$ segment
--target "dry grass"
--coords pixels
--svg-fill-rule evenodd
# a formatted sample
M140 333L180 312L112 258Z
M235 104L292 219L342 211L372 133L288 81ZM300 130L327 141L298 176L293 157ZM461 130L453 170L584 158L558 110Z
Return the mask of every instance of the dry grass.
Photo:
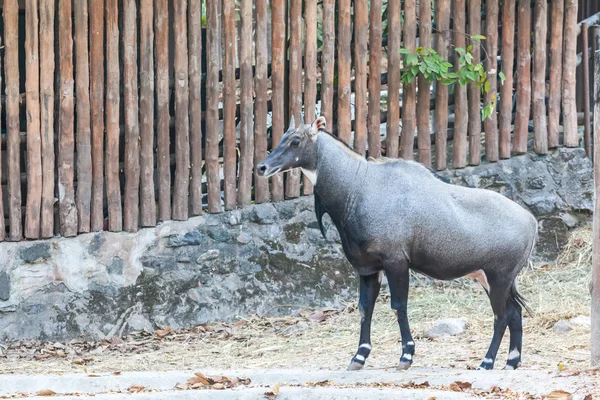
M338 369L345 368L357 347L360 317L354 303L341 312L326 310L322 313L286 318L250 318L229 326L220 325L216 330L199 329L169 334L162 339L156 337L129 337L124 343L98 344L102 354L78 354L92 359L83 365L72 364L72 357L51 357L41 360L7 354L12 362L0 362L0 373L14 372L73 372L85 369L90 372L141 370L166 370L196 368L253 368L300 367ZM589 328L580 326L565 334L554 333L552 327L556 321L589 314L590 297L588 286L591 274L591 230L584 229L574 232L565 251L553 265L531 265L520 277L520 290L526 297L535 316L525 318L524 335L523 368L553 370L561 359L570 367L583 368L589 366ZM463 368L475 368L483 357L491 339L493 319L487 296L473 280L458 280L453 282L417 285L411 289L409 300L409 317L416 342L415 367L433 366ZM395 316L389 307L389 299L384 292L375 309L372 332L373 349L367 364L367 368L383 368L395 366L401 353L401 344ZM423 332L434 320L446 317L466 317L470 325L464 334L454 337L444 337L433 340L424 338ZM503 367L508 350L508 331L497 359L497 367Z

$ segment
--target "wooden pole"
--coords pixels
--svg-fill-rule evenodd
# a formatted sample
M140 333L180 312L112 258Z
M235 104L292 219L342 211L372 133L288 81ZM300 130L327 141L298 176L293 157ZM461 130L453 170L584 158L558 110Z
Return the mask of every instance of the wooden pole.
M351 51L350 47L351 41L351 4L350 0L338 0L338 26L337 45L338 87L337 120L337 136L346 143L350 145L351 125Z
M119 47L119 33L118 0L106 0L106 53L107 61L106 86L106 178L109 226L109 231L122 231L122 211L120 181L119 154L120 124L120 82ZM62 0L70 3L71 0Z
M565 0L564 50L563 79L563 113L564 135L564 145L567 147L579 147L577 123L576 91L576 72L577 50L577 12L578 4L577 0Z
M564 0L553 0L551 3L551 20L550 65L548 113L548 144L549 148L556 148L559 144L559 121L561 109L562 89L562 72L563 50L563 33L564 11Z
M54 233L54 188L55 180L54 117L54 84L55 62L54 32L55 0L40 0L40 71L41 135L42 175L41 214L41 225L40 234L42 238L52 237ZM0 217L0 240L3 240L4 232L3 217Z
M5 240L6 236L6 231L4 211L3 191L1 183L0 185L0 210L2 211L0 214L0 242ZM2 85L2 64L0 58L0 88ZM0 166L3 165L2 156L2 150L0 147ZM0 167L0 183L3 178L2 172L2 168ZM2 38L0 38L0 46L3 46ZM2 105L0 102L0 112ZM0 123L0 130L2 127Z
M253 82L252 69L253 59L252 55L253 45L253 16L252 11L253 7L252 0L241 0L241 29L240 48L241 82L240 135L240 151L239 172L238 195L237 202L239 206L246 206L250 204L251 200L252 177L253 169L254 138L253 133L254 129L253 110Z
M355 69L355 117L354 140L354 150L366 156L367 136L367 37L369 25L368 20L368 4L367 0L355 0L354 5L354 53L353 51L354 58L353 62ZM370 60L372 65L376 63L381 57L371 54ZM373 103L376 102L379 106L379 96L371 97L374 93L370 92L369 97ZM371 13L374 13L373 6L377 7L377 0L371 3ZM377 21L381 22L381 12L379 11ZM371 24L371 34L375 28ZM379 116L379 108L376 115ZM370 77L374 76L371 72ZM379 123L379 117L376 122ZM370 126L369 133L372 127Z
M236 119L235 115L236 109L236 82L235 75L236 55L235 50L236 36L235 32L236 28L235 21L235 0L223 0L223 34L224 62L223 66L224 72L223 76L224 92L224 118L223 122L224 130L223 136L224 144L224 202L225 210L233 210L236 206Z
M515 47L514 43L515 31L515 0L504 0L502 16L502 49L501 53L502 59L502 70L505 76L505 81L501 88L501 97L499 127L499 137L500 141L499 156L502 160L510 158L511 152L512 115L513 101L513 80L514 58L514 51Z
M454 135L453 158L453 168L465 168L467 164L467 148L468 122L469 118L468 111L467 87L459 84L454 86L455 96L455 116ZM466 31L466 4L465 0L454 0L454 30L456 31L454 35L454 46L465 49L466 45L466 38L464 34ZM455 57L455 69L459 71L459 57ZM430 139L428 134L427 139Z
M323 45L321 57L322 80L321 89L321 115L325 116L328 125L333 123L334 81L334 74L335 58L334 54L335 46L335 0L323 0L322 4L323 22ZM330 125L329 130L333 127Z
M135 0L125 0L123 6L123 23L124 29L122 38L124 53L123 78L124 86L123 94L124 102L125 136L125 153L124 157L125 165L124 224L124 229L129 232L136 232L139 227L139 193L140 171L139 143L140 137L138 114L137 44L136 4Z
M26 68L26 92L28 101L26 102L27 122L27 195L25 227L24 235L27 239L39 239L40 227L41 199L42 185L41 150L40 119L39 86L39 69L38 16L38 0L26 0L26 33L25 46Z
M168 0L155 0L155 10L154 17L155 31L156 89L156 108L157 152L158 186L159 211L158 216L160 221L171 220L171 172L170 168L169 107L169 29ZM209 139L208 130L209 116L207 114L207 143ZM208 35L212 32L209 26ZM209 82L207 73L207 82Z
M533 72L532 87L533 109L534 141L534 149L537 154L546 154L548 151L548 139L547 122L545 101L546 83L546 52L547 30L547 4L546 0L536 0L534 11L534 53Z
M401 40L401 24L400 20L401 8L401 0L388 0L388 87L387 110L386 137L386 153L387 157L395 158L398 157L399 147L399 137L400 129L399 125L400 117L400 56L399 52ZM380 156L381 150L376 154L369 148L369 155L376 158Z
M596 366L600 365L600 162L594 162L594 184L595 188L593 222L593 245L592 268L591 297L591 365ZM594 125L594 160L600 160L600 51L596 51L594 55ZM594 37L594 41L600 40Z
M513 151L518 154L523 154L527 152L528 128L531 100L531 55L530 51L531 47L531 9L529 1L520 1L518 4L518 53L517 76L517 101L514 134Z
M371 0L370 5L370 12L369 53L368 57L369 61L369 71L368 88L369 92L368 109L368 123L367 127L369 156L377 158L381 155L380 130L380 103L381 83L380 79L382 52L382 25L381 20L382 4L382 0ZM393 33L388 29L392 35L400 35L400 31ZM399 77L398 79L397 89L399 90ZM388 12L388 21L391 15L390 12ZM400 30L399 24L396 29ZM398 73L399 71L399 60L398 62ZM399 128L397 121L395 125ZM398 142L398 136L395 141ZM396 148L398 147L398 143L396 143ZM367 57L365 54L365 62Z
M431 83L426 80L423 74L419 74L418 81L418 85L419 89L418 94L417 123L418 139L418 146L419 162L431 168L431 143L430 120L430 91ZM427 48L431 47L432 34L431 15L431 0L421 0L419 4L419 27L420 47ZM459 23L462 21L462 26L455 29L462 29L461 37L464 46L464 36L465 28L464 24L465 10L463 6L463 11L454 22ZM464 7L464 0L458 0L455 7L459 7L461 3ZM464 133L466 141L466 126L467 120L465 117L464 122ZM464 105L465 112L467 106L466 99L464 97Z
M435 143L436 157L435 166L437 170L445 170L447 166L446 146L447 142L448 112L448 98L449 90L448 86L437 83L436 88L435 125L436 139ZM449 20L450 0L438 0L437 23L438 30L436 51L443 59L447 59L448 55L449 35Z
M77 153L77 190L78 232L83 233L90 231L91 208L92 170L91 145L91 122L89 88L89 76L90 70L89 66L88 25L89 18L88 13L88 5L86 1L74 1L75 30L76 90L76 101L77 131L76 135Z
M268 66L267 18L268 14L267 0L256 0L256 7L255 43L256 55L255 86L256 99L255 100L254 130L255 140L255 146L254 163L255 167L266 158L268 142L267 139L267 114L268 106L267 102ZM255 203L263 203L269 201L269 183L267 179L258 175L255 168L254 180L255 198Z
M486 2L486 49L488 57L486 63L487 78L490 83L489 91L484 95L485 105L491 104L497 97L497 68L498 32L498 17L499 11L498 0L491 0ZM484 121L485 141L486 159L489 163L498 161L499 156L498 129L497 112L495 107L489 117Z
M290 0L289 13L290 28L289 49L289 97L288 95L289 107L288 111L290 118L294 115L296 127L302 123L302 33L302 0ZM300 194L300 169L294 169L287 173L286 185L285 198L297 198ZM348 63L348 83L350 82L349 65ZM346 74L343 70L340 74L340 78ZM348 39L348 51L349 47L350 39ZM350 105L348 101L348 111ZM348 100L350 94L348 92Z
M191 174L190 189L190 207L192 215L200 215L202 212L202 105L201 92L202 68L202 0L189 0L188 25L189 69L189 95L190 141L190 170Z
M468 91L468 95L469 109L468 113L469 117L468 127L469 137L469 165L479 165L481 161L481 124L482 126L480 106L481 108L481 89L474 84L469 84ZM481 34L481 0L471 0L469 3L469 34L475 36ZM481 59L481 50L480 43L476 41L472 41L473 48L471 52L473 59L479 62Z
M279 143L286 128L284 124L285 107L284 98L285 58L285 40L287 24L286 25L285 0L272 0L271 4L272 26L272 95L273 110L272 111L272 148L274 149ZM282 174L278 174L272 178L272 201L284 201L283 178Z
M304 94L304 117L306 125L312 123L316 118L317 78L317 0L305 0L305 30L306 34L305 55L305 71ZM303 195L309 195L313 193L313 186L311 181L305 176L303 176Z
M156 208L154 178L154 61L153 0L140 0L140 86L139 95L140 111L139 116L140 148L140 223L142 227L156 226Z
M403 89L402 110L402 132L400 140L400 157L413 160L414 135L416 126L416 101L417 79L408 84L405 84ZM404 24L403 28L404 32L404 47L412 53L414 53L416 48L416 0L405 0L405 5Z
M190 171L189 126L189 103L188 80L188 53L187 30L187 0L175 0L174 5L174 31L175 49L174 70L176 82L175 91L175 103L176 145L175 149L176 157L176 166L173 193L172 218L176 220L186 220L188 216L189 198L188 200Z
M584 146L588 157L592 158L593 156L592 152L590 116L591 107L590 100L590 86L589 67L588 40L589 34L588 25L584 23L582 27L583 63L582 67L583 69L583 86L584 108Z
M104 188L104 112L104 0L89 1L90 11L90 68L91 94L90 98L91 112L92 162L92 183L91 216L90 226L92 231L103 231L104 223L103 204Z

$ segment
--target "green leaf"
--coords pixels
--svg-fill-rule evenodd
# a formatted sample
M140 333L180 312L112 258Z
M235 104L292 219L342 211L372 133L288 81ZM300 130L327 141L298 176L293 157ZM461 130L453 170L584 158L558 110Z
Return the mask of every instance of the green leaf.
M417 53L422 53L424 49L423 47L417 47L416 50Z
M401 54L412 54L410 50L403 48L402 48L397 51Z
M417 65L413 65L411 69L411 73L416 76L419 72L419 66Z
M456 49L455 47L455 51L459 54L461 54L461 55L465 53L465 49L457 47Z
M466 62L467 64L471 65L472 63L473 58L471 54L469 53L467 53L463 56L465 56Z
M409 54L406 56L406 60L405 60L407 65L414 65L418 64L418 56L415 54Z
M471 36L471 39L479 43L482 40L486 39L486 37L482 35L475 35Z
M490 88L490 82L488 81L486 81L484 85L484 89L485 93L488 93Z
M499 76L501 80L501 83L503 86L506 79L505 74L503 72L499 72Z
M473 48L472 44L471 46L470 44L467 48L467 52L471 52Z

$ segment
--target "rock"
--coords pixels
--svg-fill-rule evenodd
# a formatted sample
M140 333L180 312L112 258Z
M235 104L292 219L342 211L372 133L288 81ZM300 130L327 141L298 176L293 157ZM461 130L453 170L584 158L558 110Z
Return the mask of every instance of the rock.
M254 208L254 212L252 217L252 221L262 225L267 225L274 224L278 217L278 213L273 204L267 203L263 204L257 205Z
M207 232L208 236L215 241L220 242L225 242L229 240L231 236L227 230L225 228L221 227L215 227Z
M242 215L241 211L237 210L233 210L235 211L232 211L230 215L229 214L228 223L232 226L237 226L241 224L242 222Z
M0 300L5 301L9 300L10 296L10 278L9 276L6 272L2 271L4 272L0 272Z
M467 329L468 323L467 319L463 318L444 318L446 319L441 319L435 322L425 333L426 336L433 339L439 337L443 335L449 335L453 336L458 335L462 333Z
M176 247L197 245L201 244L204 240L205 236L201 232L197 231L186 232L184 235L176 235L170 236L167 243L167 247Z
M243 244L247 244L251 242L252 238L248 233L242 232L237 238L237 242Z
M560 320L554 324L553 328L554 332L560 334L564 334L572 330L573 329L571 325L567 321L563 320Z
M570 319L569 322L570 324L580 326L591 327L591 318L588 316L581 315Z
M204 263L202 262L213 260L219 257L220 253L220 251L216 249L211 249L206 252L198 257L196 262L199 264Z
M114 257L111 263L107 268L108 272L111 274L122 275L123 271L124 262L123 261L120 257Z
M27 247L22 249L20 253L21 259L26 263L34 263L41 260L51 258L50 249L50 243L37 243L32 246Z

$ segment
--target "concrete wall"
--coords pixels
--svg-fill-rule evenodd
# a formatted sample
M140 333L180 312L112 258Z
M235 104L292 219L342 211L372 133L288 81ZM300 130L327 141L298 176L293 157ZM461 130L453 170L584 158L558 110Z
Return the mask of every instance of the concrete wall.
M339 248L337 231L325 219L329 241L322 238L314 216L313 201L311 197L271 204L264 204L221 214L196 217L184 222L168 222L135 234L100 232L69 239L58 238L45 241L0 244L0 338L66 338L81 335L103 338L129 331L162 327L187 327L206 322L253 314L286 314L302 306L335 305L357 297L356 278ZM569 229L589 221L592 208L593 190L591 165L581 149L561 149L546 157L527 155L500 162L443 174L458 184L495 189L533 211L540 221L540 239L536 253L537 257L549 259L555 256Z

